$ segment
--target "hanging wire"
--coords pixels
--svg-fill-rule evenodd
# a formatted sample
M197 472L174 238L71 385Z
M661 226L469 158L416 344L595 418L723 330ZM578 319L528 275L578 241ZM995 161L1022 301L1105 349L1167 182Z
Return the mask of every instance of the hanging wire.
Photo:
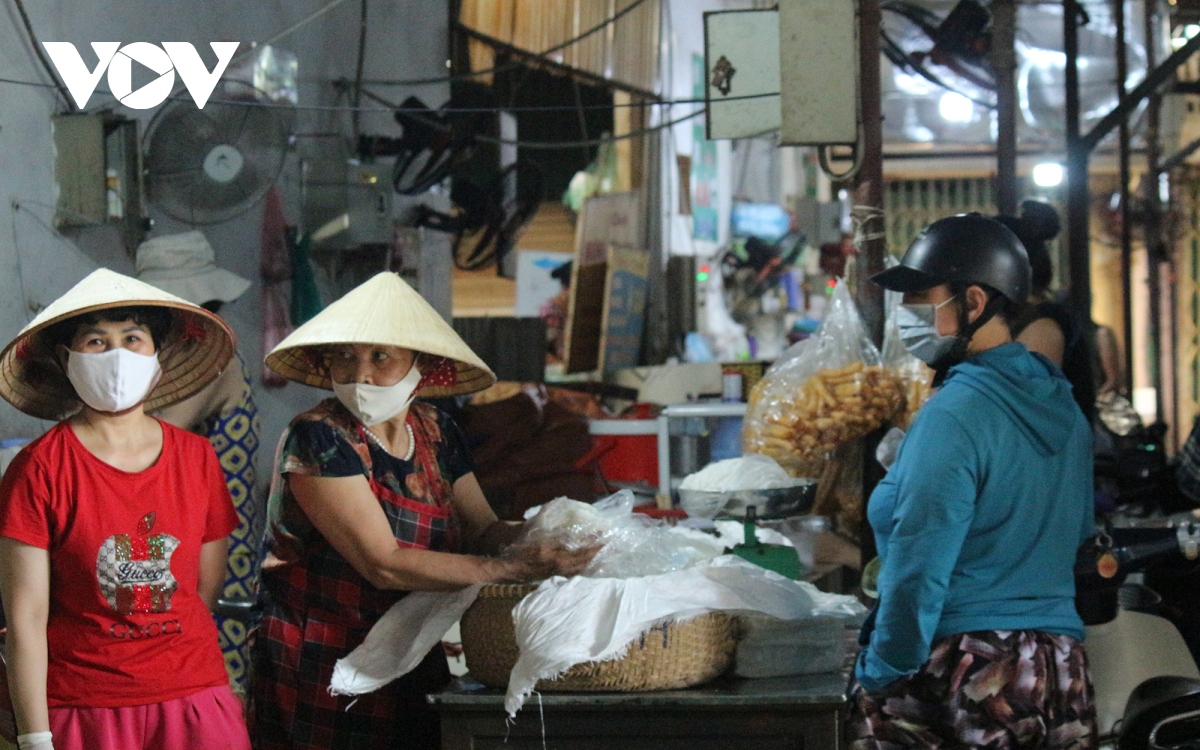
M569 142L545 141L521 141L497 138L476 134L475 139L481 142L499 145L508 145L537 150L548 150L565 149L599 145L610 142L640 137L654 133L691 119L706 112L706 109L702 108L691 113L658 125L619 135ZM405 110L406 115L425 124L429 127L444 132L450 132L452 128L411 110ZM398 106L364 88L362 94L367 97L394 110Z
M229 65L233 65L253 53L257 47L270 45L286 37L347 1L345 0L331 0L331 1L299 21L270 37L263 42L251 45L237 52L231 59ZM173 100L182 97L177 96L183 87L182 83L177 83L168 99ZM112 105L106 102L89 108L84 111L93 112L106 109ZM111 96L111 92L103 90L98 90L94 92Z
M332 0L332 1L295 24L274 35L260 44L265 45L270 45L288 36L319 17L332 10L347 0ZM251 50L246 50L235 56L234 61L250 53Z
M500 145L509 145L540 150L552 150L585 147L646 136L672 127L705 113L706 109L702 108L691 113L660 124L617 136L567 142L510 140L477 135L476 139L483 142ZM386 103L387 107L298 105L259 101L210 99L208 103L217 103L236 106L331 112L369 112L392 114L397 106L372 94L364 88L363 97ZM504 108L450 108L434 111L462 113L477 112L540 112L575 111L579 107L572 105L559 106L539 106ZM583 105L583 109L609 109L620 106L668 106L678 104L705 104L703 99L641 102L622 105ZM0 83L46 88L52 85L38 82L30 82L0 77ZM409 111L409 116L424 120L430 127L447 132L449 127ZM728 98L722 101L731 101L739 99L755 99L779 95L777 92ZM171 96L166 101L187 101L187 97Z
M21 19L34 52L60 95L64 101L64 104L68 111L74 111L75 105L64 85L58 77L46 57L43 49L37 38L22 0L13 0Z
M862 164L861 133L860 140L851 146L852 164L846 171L839 173L833 171L829 154L831 147L824 145L817 147L818 162L820 167L828 176L832 180L836 182L843 182L852 179L860 169Z
M578 122L580 129L580 137L585 141L590 139L587 126L587 119L578 80L575 76L571 76ZM587 147L582 147L584 151L583 155L585 162L590 160L590 154Z
M514 62L466 73L427 78L391 80L366 80L364 84L379 86L410 86L452 82L471 79L480 76L509 70L524 66L523 62ZM643 4L647 0L635 0L631 4L600 23L586 30L579 35L538 53L529 53L530 57L549 60L549 55L562 50L594 34L607 28L624 16Z
M367 31L368 5L368 0L361 0L360 23L355 82L353 92L352 132L356 141L360 134L360 111L362 83L364 70Z
M227 99L212 97L207 102L235 106L288 109L298 111L341 112L353 112L356 107L343 105L297 105L266 101L239 99ZM582 107L576 105L530 105L507 107L446 107L435 111L450 113L546 112L574 112ZM665 107L688 104L707 104L705 99L690 98L670 100L647 100L608 104L582 105L583 110L604 110L608 109ZM55 88L53 84L0 77L0 83L37 88ZM779 96L778 92L724 97L721 102L759 99ZM360 106L358 111L391 114L395 107ZM170 96L164 101L191 101L190 96ZM347 80L343 87L348 89L352 86ZM98 89L96 93L109 93ZM335 81L335 86L343 82Z
M22 267L22 256L17 227L17 215L21 207L18 201L13 200L9 203L11 208L10 217L11 232L18 286L22 302L22 312L27 324L32 319L30 308L32 302L26 290L25 277Z
M475 135L476 139L482 142L500 145L511 145L523 148L539 150L548 150L565 149L600 145L605 143L643 137L672 127L705 113L704 108L694 112L654 126L615 136L611 136L571 142L535 141L523 141L494 138L489 136ZM435 122L429 121L430 125L436 126Z

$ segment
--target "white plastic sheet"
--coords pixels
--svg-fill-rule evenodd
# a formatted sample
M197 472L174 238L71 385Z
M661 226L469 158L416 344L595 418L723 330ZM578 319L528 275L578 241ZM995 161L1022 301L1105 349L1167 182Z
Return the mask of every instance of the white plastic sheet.
M636 498L629 490L623 490L592 505L564 498L558 498L527 513L527 529L511 549L519 549L522 545L552 541L573 550L597 543L604 545L581 575L596 578L626 578L658 574L708 563L724 551L724 545L717 539L698 531L673 527L642 514L632 513Z

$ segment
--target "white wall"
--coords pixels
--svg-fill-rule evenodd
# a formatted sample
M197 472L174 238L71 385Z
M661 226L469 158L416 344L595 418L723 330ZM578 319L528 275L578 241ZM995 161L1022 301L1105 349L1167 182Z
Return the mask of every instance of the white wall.
M134 266L111 228L90 229L66 239L50 228L55 196L50 118L61 107L52 90L0 83L0 340L5 343L39 310L100 264L131 275ZM91 65L89 41L185 41L195 43L212 65L207 41L263 41L327 5L326 0L149 0L25 0L39 40L74 42ZM448 13L446 0L378 0L370 5L366 76L370 78L432 77L446 73ZM332 79L354 77L360 3L350 0L276 44L299 55L300 105L333 105ZM219 264L253 281L250 291L221 311L239 335L240 349L257 379L261 371L261 280L258 273L261 212L261 205L224 224L202 227L216 251ZM0 78L44 82L48 80L32 53L11 2L0 13ZM263 421L264 462L286 422L323 395L317 390L291 384L281 390L257 389L256 396ZM49 426L0 402L0 438L38 435ZM301 110L297 122L298 132L349 130L349 115ZM445 83L410 89L379 89L397 102L412 93L437 107L449 94ZM289 222L299 219L293 169L288 168L283 186ZM364 116L364 131L396 133L387 115ZM152 209L156 234L189 229ZM329 141L298 140L302 152L328 148ZM119 107L116 112L148 122L154 111L138 112ZM97 93L90 104L103 100Z

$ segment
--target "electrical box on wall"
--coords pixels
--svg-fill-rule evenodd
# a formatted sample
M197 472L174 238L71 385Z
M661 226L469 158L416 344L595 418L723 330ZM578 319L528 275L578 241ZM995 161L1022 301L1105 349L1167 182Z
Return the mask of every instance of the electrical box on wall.
M858 141L858 80L857 3L853 0L779 0L780 100L781 114L780 145L852 144Z
M808 243L816 248L826 244L841 242L842 237L842 206L835 202L821 202L809 197L797 197L792 202L790 207L796 218L797 228L804 233Z
M57 228L66 229L113 224L121 225L126 246L131 249L140 243L145 231L145 221L141 155L137 121L108 113L59 115L52 118L53 136L56 151L55 174L59 194L54 223Z
M448 213L451 208L448 195L432 192L417 197L396 195L392 183L392 161L386 158L364 163L341 154L306 160L301 165L302 176L303 232L311 235L311 255L321 292L326 299L335 299L380 271L391 270L399 273L449 322L451 318L451 250L449 233L405 226L415 206L422 203Z
M706 76L707 138L714 139L751 137L778 129L781 123L779 90L780 86L779 12L772 9L710 12L704 14Z
M750 137L779 129L781 146L856 144L858 135L858 77L857 4L855 0L780 0L778 9L709 12L704 14L707 122L709 139Z
M303 163L304 211L305 231L319 232L325 226L327 235L314 238L325 248L356 248L366 245L392 245L394 236L393 197L390 162L358 163L346 158L309 159Z
M94 115L66 115L53 118L53 133L56 152L55 175L59 191L57 211L53 220L57 228L98 225L103 223L106 212L104 126L103 117Z

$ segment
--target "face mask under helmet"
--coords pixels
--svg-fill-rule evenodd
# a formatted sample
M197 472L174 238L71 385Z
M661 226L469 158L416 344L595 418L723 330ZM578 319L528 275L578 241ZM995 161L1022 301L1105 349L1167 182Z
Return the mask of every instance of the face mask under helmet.
M969 343L973 335L996 315L1006 299L1024 305L1030 293L1031 273L1027 252L1015 234L1009 228L994 220L974 213L940 219L927 227L910 246L900 264L871 278L883 288L902 293L923 291L945 283L956 289L975 284L988 290L989 299L981 313L974 321L969 321L965 305L959 299L957 332L949 336L938 334L935 324L936 308L932 305L903 305L897 319L907 349L935 369L935 383L940 383L949 369L965 359Z
M999 294L992 294L976 321L969 321L966 309L960 305L957 310L958 323L956 332L948 335L939 334L936 324L937 311L943 306L957 300L959 294L937 305L931 303L901 304L895 312L897 328L903 344L909 352L935 370L934 385L940 385L951 367L965 360L970 341L974 334L998 312L1001 300Z

